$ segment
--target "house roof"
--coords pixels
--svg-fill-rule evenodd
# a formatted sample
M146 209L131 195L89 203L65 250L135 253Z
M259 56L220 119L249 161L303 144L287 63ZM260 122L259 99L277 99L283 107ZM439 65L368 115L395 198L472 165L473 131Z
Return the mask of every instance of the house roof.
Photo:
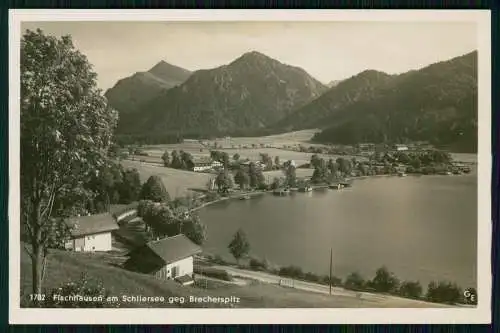
M119 227L113 216L109 213L103 213L94 215L77 217L73 217L66 220L66 224L71 228L70 232L73 237L81 236L105 232L115 230L119 228Z
M201 248L190 240L183 234L180 234L175 236L162 239L157 241L153 241L146 244L147 247L149 248L166 263L170 263L189 257L193 255L201 252Z
M194 165L195 164L208 164L212 163L212 159L209 157L198 157L193 160Z

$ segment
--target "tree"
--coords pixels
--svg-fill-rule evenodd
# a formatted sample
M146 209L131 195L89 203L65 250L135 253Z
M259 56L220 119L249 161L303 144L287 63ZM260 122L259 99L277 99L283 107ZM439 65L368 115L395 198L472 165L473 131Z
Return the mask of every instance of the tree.
M225 169L227 169L230 163L230 159L229 156L227 152L222 152L222 163Z
M218 187L218 191L227 193L226 192L233 187L232 179L231 178L228 171L226 169L222 170L221 170L217 176L215 181L215 185Z
M455 304L460 302L463 294L458 286L448 281L441 281L437 283L433 281L428 284L426 299L432 302L451 304Z
M352 272L346 279L344 285L346 289L357 290L363 290L365 286L365 282L361 275L357 272Z
M278 168L281 166L280 160L280 157L279 156L275 156L274 163L277 169Z
M384 266L376 270L376 274L374 278L371 282L371 287L373 287L376 291L389 293L390 292L395 292L399 286L399 281L392 272L389 272L387 268Z
M422 287L418 281L403 281L399 289L399 294L404 297L418 299L422 296Z
M143 184L141 192L141 199L146 200L150 200L154 202L166 202L170 200L170 197L160 177L155 175L149 177L147 181Z
M169 154L167 150L165 150L165 151L161 158L163 161L165 167L168 167L169 166L170 158Z
M265 184L265 178L261 169L256 167L255 162L254 164L253 162L249 164L249 172L248 170L249 178L249 183L251 188L259 187L259 188L264 186Z
M94 194L91 205L92 208L90 209L92 213L101 213L109 210L109 205L113 203L118 203L120 199L119 196L119 187L122 182L122 168L120 164L109 162L104 165L93 175L88 183L84 184L84 186L88 187Z
M144 215L143 220L146 226L146 230L151 232L153 237L158 237L173 236L179 234L179 223L170 207L164 203L160 204L151 205Z
M193 159L192 155L186 152L182 151L181 152L181 157L182 165L182 169L191 170L193 169L194 165Z
M133 202L138 200L141 190L141 184L139 172L135 169L130 169L123 171L122 182L119 186L120 201L125 204Z
M190 240L201 246L206 239L206 225L204 225L198 215L192 214L189 218L183 221L179 221L182 225L181 229L183 234L185 234Z
M311 178L311 182L312 182L316 184L320 184L328 181L328 176L327 169L320 166L316 168L315 169Z
M250 249L250 245L247 239L247 237L245 233L242 229L239 229L235 234L232 241L230 243L228 247L230 251L233 256L237 261L238 265L239 264L239 260L245 256L248 255Z
M178 169L182 169L183 165L181 158L176 150L173 150L171 154L171 158L172 160L170 166L173 168Z
M297 185L296 168L295 164L291 161L288 161L283 164L284 168L285 176L285 181L286 185L292 187L296 187Z
M341 157L338 157L336 161L339 166L339 170L345 175L350 173L352 168L351 163L350 161Z
M310 163L313 168L316 169L319 167L320 167L321 162L321 158L316 154L313 154L311 157Z
M237 183L240 187L241 189L245 189L249 182L250 181L249 176L245 170L241 169L239 169L234 177L235 183Z
M32 260L32 292L39 295L42 290L42 268L47 254L46 249L51 216L55 201L62 198L63 193L67 193L81 187L106 160L108 148L111 144L112 133L117 121L117 113L108 107L106 101L96 83L96 75L86 57L74 48L71 38L67 35L60 38L45 35L41 30L33 31L27 30L21 41L21 123L20 130L21 170L21 198L22 220L28 233L31 250L29 254ZM65 202L67 208L78 204L74 202Z
M272 170L273 164L272 158L266 153L260 153L261 158L261 162L265 165L266 170Z
M276 177L274 177L270 187L274 190L280 188L282 186L282 182L280 178Z
M137 211L137 215L140 217L144 217L152 213L152 208L155 204L153 201L149 200L140 200L138 204Z

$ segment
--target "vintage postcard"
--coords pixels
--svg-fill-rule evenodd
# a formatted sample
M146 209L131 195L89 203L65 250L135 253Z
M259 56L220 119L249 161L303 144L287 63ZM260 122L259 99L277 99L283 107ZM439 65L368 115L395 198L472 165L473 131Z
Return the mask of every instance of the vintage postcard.
M479 11L201 10L11 10L10 15L10 198L10 322L15 323L402 323L490 323L491 301L491 127L490 12Z

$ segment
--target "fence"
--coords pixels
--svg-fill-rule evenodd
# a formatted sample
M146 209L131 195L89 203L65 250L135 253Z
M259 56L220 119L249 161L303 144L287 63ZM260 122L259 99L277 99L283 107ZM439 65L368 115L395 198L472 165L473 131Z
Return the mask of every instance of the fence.
M282 286L293 288L294 288L294 280L290 279L280 279L279 281L279 285Z

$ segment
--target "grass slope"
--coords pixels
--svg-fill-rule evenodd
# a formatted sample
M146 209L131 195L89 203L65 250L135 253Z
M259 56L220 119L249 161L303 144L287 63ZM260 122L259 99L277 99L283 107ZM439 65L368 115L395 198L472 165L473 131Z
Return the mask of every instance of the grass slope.
M306 292L264 283L255 282L245 286L217 284L209 284L209 289L205 289L189 286L184 287L172 281L162 281L150 276L127 271L116 266L116 258L111 254L100 253L90 254L51 250L49 256L43 288L51 288L58 287L63 283L76 280L85 272L90 279L99 279L105 288L110 291L112 296L152 296L177 297L202 296L225 297L235 296L240 298L240 302L234 307L251 308L294 307L298 308L347 307L384 307L384 305L377 301L353 299L352 297L332 296ZM21 298L26 298L30 292L31 282L31 261L24 249L21 253ZM197 304L187 302L183 304L166 302L161 304L155 304L154 307L209 307L224 306L211 303ZM128 303L120 306L124 307L153 307L151 304L137 303Z

